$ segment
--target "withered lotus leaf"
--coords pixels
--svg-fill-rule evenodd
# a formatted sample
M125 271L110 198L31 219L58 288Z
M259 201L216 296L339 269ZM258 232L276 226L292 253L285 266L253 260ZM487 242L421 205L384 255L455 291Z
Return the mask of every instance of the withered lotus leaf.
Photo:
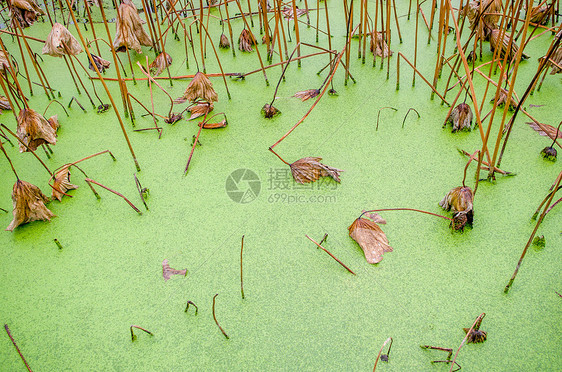
M227 126L227 124L228 124L226 119L223 119L223 120L217 123L199 123L198 125L203 127L203 129L214 129L223 128Z
M364 252L367 262L373 264L379 263L383 258L383 254L386 252L392 252L393 248L389 244L387 237L379 226L374 222L360 217L353 222L348 228L350 237L357 242Z
M218 96L213 88L212 84L205 74L201 72L197 72L197 73L186 89L182 97L181 97L175 101L179 102L188 100L192 102L199 100L206 101L210 103L218 101Z
M269 104L265 104L262 109L262 113L264 114L265 118L272 118L277 115L281 113L281 111Z
M224 33L220 35L219 47L225 49L226 49L230 47L230 43L226 35Z
M298 160L291 164L290 167L293 177L296 182L301 184L313 182L317 180L321 177L330 177L337 182L340 182L339 173L344 171L320 163L321 157L307 157Z
M454 133L458 131L471 130L473 115L470 106L465 103L461 103L453 109L451 113L447 119L446 124L452 123L452 132Z
M515 41L513 41L510 49L508 51L510 35L505 31L501 40L500 39L500 29L495 29L491 31L490 42L490 47L493 52L496 48L500 48L500 53L502 57L508 52L508 59L513 59L516 55L519 49ZM530 57L524 53L522 53L522 59L527 59Z
M463 16L467 16L470 24L470 29L476 32L477 38L485 40L489 39L492 30L498 28L497 23L499 21L502 10L502 0L485 0L481 1L477 0L475 1L471 1L465 6L461 10ZM481 8L484 14L479 18ZM480 24L483 27L480 29Z
M93 60L95 64L99 71L103 73L109 67L111 63L108 61L100 57L93 54L91 54ZM90 60L89 62L89 69L95 72L95 69Z
M162 52L156 58L149 66L150 70L150 72L153 76L157 76L161 74L164 70L165 69L172 64L172 58L169 54Z
M293 20L294 16L294 14L292 6L284 6L282 10L282 13L285 19L289 20ZM307 13L307 9L300 9L296 6L296 11L297 17L301 17Z
M191 114L190 118L187 120L192 120L205 115L206 114L210 112L214 109L213 105L205 102L204 103L200 103L188 109L188 110Z
M179 270L178 270L171 268L169 264L167 259L164 259L162 263L163 272L163 276L165 280L166 281L170 279L172 275L182 275L185 277L187 273L187 269Z
M142 53L141 46L152 46L152 42L149 35L144 30L142 26L143 22L138 14L137 9L131 0L124 0L119 6L118 11L118 15L116 23L116 35L113 44L115 50L121 52L127 49L134 49L138 54Z
M61 57L65 55L76 55L82 52L82 49L79 43L71 33L60 23L55 23L47 37L46 41L42 49L42 54L47 54L56 57Z
M505 89L501 88L499 96L497 102L497 106L500 107L504 107L507 102L507 97L508 93ZM517 107L517 103L513 94L510 101L509 110L513 110ZM490 102L494 104L494 97Z
M22 28L26 28L30 26L35 22L38 15L43 15L44 13L42 9L36 4L34 0L11 0L11 5L10 10L12 22L13 24L17 19Z
M6 229L6 231L12 231L19 225L38 220L49 220L55 216L44 204L49 202L49 200L41 191L38 187L25 181L18 180L14 185L12 194L13 206L13 220Z
M70 183L70 165L67 165L55 172L54 177L53 183L52 198L61 201L64 194L69 190L77 189L79 186Z
M316 89L308 89L310 90L301 91L297 92L293 97L299 98L303 102L307 100L315 97L319 95L320 94L320 90Z
M551 138L562 138L562 131L560 131L555 127L552 126L548 124L542 124L541 122L541 126L534 122L527 122L528 125L538 133L542 136L547 136Z
M49 124L55 131L56 132L60 126L59 122L58 121L58 115L55 115L46 120Z
M9 102L7 98L3 96L0 96L0 109L6 110L10 110L11 108Z
M471 225L473 221L473 193L471 188L466 186L460 186L449 191L439 204L444 209L454 211L453 221L451 225L455 230L462 230L467 223Z
M383 36L383 32L376 32L376 38L374 30L371 34L370 45L370 50L377 56L385 58L394 54L389 48L384 37Z
M473 329L471 332L469 328L463 328L464 332L466 333L470 332L467 339L467 343L481 343L487 340L487 332L477 329Z
M559 66L562 66L562 47L559 46L555 52L552 55L550 59L548 62L552 67L550 74L551 75L562 73L562 69ZM562 37L562 32L555 37ZM558 66L554 64L550 62L550 60L554 61L555 62Z
M539 24L546 25L548 21L548 17L547 12L549 7L545 3L541 6L533 7L531 13L531 17L530 22L533 23Z
M242 51L248 52L252 52L253 50L252 46L257 44L255 43L257 43L254 37L248 30L244 29L243 29L240 35L239 40L239 49Z
M47 143L52 145L56 144L56 130L51 123L42 116L32 109L28 108L24 108L19 112L17 119L17 135L30 149L34 151L41 145ZM20 152L24 152L28 151L24 145L20 143L19 148Z

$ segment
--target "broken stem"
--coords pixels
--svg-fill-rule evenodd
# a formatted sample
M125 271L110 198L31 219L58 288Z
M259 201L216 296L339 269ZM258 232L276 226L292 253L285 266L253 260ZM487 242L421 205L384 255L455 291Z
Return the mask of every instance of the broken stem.
M305 233L305 235L308 239L314 243L320 248L328 254L342 266L349 272L354 275L356 275L356 273L355 273L341 261L325 248L318 243L307 235Z

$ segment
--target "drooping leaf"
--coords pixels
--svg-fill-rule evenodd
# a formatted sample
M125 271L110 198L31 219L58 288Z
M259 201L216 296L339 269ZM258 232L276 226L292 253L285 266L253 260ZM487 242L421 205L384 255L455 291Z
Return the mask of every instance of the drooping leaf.
M265 104L262 109L262 113L264 114L265 118L272 118L277 115L281 113L281 111L269 104Z
M370 45L370 50L377 56L385 58L394 54L390 49L381 31L377 32L375 38L375 33L374 30L371 34Z
M166 281L170 279L172 275L182 275L185 277L187 273L187 269L179 270L174 269L170 267L170 266L167 259L164 259L162 263L163 272L163 276L165 280Z
M152 46L152 41L149 35L145 31L142 26L143 22L139 16L137 9L131 0L123 0L118 9L119 18L117 16L116 27L116 34L113 43L114 48L119 52L123 52L127 49L134 49L138 54L142 53L141 46Z
M367 262L372 264L379 263L383 258L383 254L386 252L392 252L393 248L389 244L387 237L379 226L374 222L360 217L353 222L348 228L350 237L357 242L364 252Z
M471 187L461 186L449 191L439 204L443 209L454 211L452 226L455 230L463 230L466 224L472 225L473 219L473 193Z
M36 20L38 15L44 15L44 12L34 0L11 0L10 2L11 4L10 11L13 27L16 28L15 21L16 20L18 21L22 28L26 28L32 25Z
M213 88L212 84L208 78L202 72L198 72L188 86L185 91L182 97L178 98L173 102L178 103L184 102L187 100L194 102L198 100L202 100L211 103L218 101L218 96Z
M477 329L473 329L471 332L469 328L463 328L464 332L466 333L470 332L467 339L467 343L481 343L487 340L487 332Z
M253 48L252 46L257 44L257 43L254 36L248 30L244 29L243 29L240 35L239 40L239 49L242 51L249 52L253 52Z
M95 64L99 71L103 73L109 67L111 63L108 61L100 57L93 54L91 54L93 60ZM89 60L89 69L95 72L95 69Z
M216 123L199 123L198 125L203 127L203 129L214 129L223 128L227 126L227 124L228 124L226 119Z
M465 103L461 103L452 110L448 118L446 123L452 123L452 132L454 133L458 131L471 130L473 115L470 106Z
M321 177L330 177L337 182L340 182L339 173L344 171L320 163L321 157L307 157L298 160L291 164L290 165L292 175L295 181L302 184L316 181Z
M219 47L223 49L227 49L230 47L230 43L226 35L224 33L220 35Z
M154 76L159 76L166 68L172 64L172 58L169 54L162 52L156 58L149 66L151 75Z
M50 122L31 108L24 108L19 112L17 119L17 135L30 149L34 151L41 145L47 143L52 145L56 144L56 130ZM20 152L23 152L27 151L26 147L20 143L19 148Z
M6 229L8 231L12 231L19 225L38 220L49 220L55 216L45 205L50 200L41 191L38 187L25 181L18 180L14 185L12 194L13 206L13 220Z
M53 27L48 35L45 43L42 49L42 54L46 54L55 57L62 57L66 55L76 55L82 52L82 49L79 43L66 27L59 23L54 23Z
M52 198L61 201L63 196L68 190L77 189L79 186L70 183L70 175L69 165L66 165L59 170L55 172L54 177L53 183Z

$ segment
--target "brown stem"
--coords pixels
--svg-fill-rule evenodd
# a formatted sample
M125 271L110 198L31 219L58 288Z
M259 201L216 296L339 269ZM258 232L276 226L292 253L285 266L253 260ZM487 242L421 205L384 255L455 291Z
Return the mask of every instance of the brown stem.
M221 326L217 320L215 312L215 300L218 295L219 294L215 294L214 298L213 296L212 312L214 320L216 324L226 339L229 339L229 337Z
M135 334L134 336L133 328L135 328L143 331L147 333L152 336L154 336L152 332L148 331L148 330L136 325L131 325L130 327L131 339L133 342L136 338Z
M241 292L241 296L243 300L245 297L244 293L243 276L243 256L244 240L244 236L243 234L241 241L240 260L240 274Z
M17 181L19 181L20 180L16 171L11 160L8 155L1 142L0 143L0 148L4 154L8 161L14 174L16 177Z
M285 164L290 166L291 164L286 161L277 154L273 149L273 148L270 147L269 150L270 151L275 155Z
M393 340L392 337L388 337L381 347L378 354L373 368L373 372L375 372L378 362L381 357L382 351L383 349L390 340L390 342L389 349L387 354L387 358L390 353L390 351L392 344Z
M26 367L29 372L33 372L32 371L26 360L21 352L14 339L7 324L4 325L5 330L18 353L24 363Z
M89 178L84 179L86 182L95 184L109 191L122 198L140 215L142 215L142 213L133 203L128 200L125 196L118 192L109 188L109 187L103 185Z
M325 248L318 243L307 235L305 233L305 235L308 239L314 243L320 248L328 254L342 266L349 272L354 275L357 275L352 270L341 261Z
M449 372L452 372L456 362L456 359L460 351L460 350L465 343L468 337L477 324L479 325L481 323L482 319L486 314L482 312L476 319L470 329L466 334L463 340L459 346L452 361L451 366Z
M430 212L417 209L407 208L386 208L384 209L378 209L370 210L362 212L362 214L358 217L361 218L364 214L369 213L375 212L390 211L403 211L403 210L407 211L411 211L418 212L431 215L445 219L451 221L453 221L453 219L437 214Z
M35 157L43 166L48 172L51 177L53 174L47 166L38 156L35 152L34 150L33 150L25 143L13 132L7 127L3 124L0 123L0 127L1 126L6 130L14 137L18 140L18 142L22 144L28 151L32 153Z
M186 308L185 308L184 312L187 312L189 308L189 307L191 304L194 308L195 306L195 315L199 314L198 313L198 308L196 304L189 300L188 300L186 304Z

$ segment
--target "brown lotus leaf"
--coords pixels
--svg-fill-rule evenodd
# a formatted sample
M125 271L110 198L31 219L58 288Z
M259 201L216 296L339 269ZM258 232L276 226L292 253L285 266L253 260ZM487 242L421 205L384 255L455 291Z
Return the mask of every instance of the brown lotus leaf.
M19 21L22 28L26 28L32 25L36 20L38 15L43 15L44 13L42 9L37 4L34 0L11 0L11 5L10 10L12 22L14 24L14 28L16 27L15 20Z
M320 94L320 90L316 89L308 89L310 90L301 91L297 92L293 97L299 98L303 102L307 100L315 97L319 95Z
M228 49L230 47L230 43L226 35L224 33L220 35L219 47L224 49Z
M293 10L292 6L284 6L282 10L282 13L285 19L289 20L293 20L294 16ZM300 17L307 14L307 10L305 9L300 9L296 6L296 11L297 17Z
M58 115L55 115L46 120L49 124L55 131L56 132L60 126L59 122L58 121Z
M67 164L57 171L55 172L54 177L53 183L52 198L61 201L64 194L69 190L77 189L79 186L70 183L70 164Z
M553 63L550 61L554 61L557 65L562 66L562 48L559 44L559 46L553 54L548 62L548 64L552 66L552 71L551 69L550 75L554 75L557 74L562 73L562 68L561 68L557 66Z
M470 328L463 328L464 332L466 333L470 332L468 335L467 339L467 343L481 343L487 340L487 332L477 329L472 329L474 330L470 331Z
M240 35L239 40L239 49L242 51L249 52L253 52L253 50L252 46L257 44L256 40L252 33L245 29L243 29Z
M3 96L0 96L0 109L6 110L10 110L11 109L10 104L7 98Z
M79 43L73 35L60 23L55 23L47 37L46 41L42 49L42 54L45 54L56 57L61 57L67 55L76 55L82 52L82 49Z
M277 115L281 113L281 111L269 104L265 104L262 109L262 113L264 114L265 118L272 118Z
M500 91L500 93L497 101L497 105L500 107L506 106L505 105L507 101L507 90L506 90L502 88ZM517 103L515 98L513 94L510 101L509 110L513 110L517 107ZM493 103L495 99L493 99L489 102Z
M187 120L192 120L205 115L206 114L210 112L214 109L213 105L205 102L206 103L200 103L188 109L189 112L190 110L191 115L189 119Z
M546 25L548 20L548 11L549 7L545 3L541 6L533 7L531 13L531 17L530 22L533 23L537 24Z
M38 187L25 181L18 180L14 185L12 194L13 206L13 220L6 229L6 231L12 231L19 225L38 220L49 220L55 216L44 204L49 202L49 200L41 191Z
M344 171L320 163L321 157L307 157L298 160L291 164L290 166L293 177L296 182L301 184L313 182L317 180L321 177L330 177L337 182L340 182L339 173Z
M103 73L109 67L111 63L108 61L100 57L93 54L91 54L93 60L98 70ZM95 69L90 60L89 62L89 69L95 72Z
M498 28L497 24L500 18L500 14L502 13L502 4L501 0L484 0L481 5L480 1L476 0L470 2L461 9L461 14L468 17L470 26L470 29L476 32L476 37L484 40L488 40L492 30ZM479 18L481 8L484 14Z
M454 133L458 131L468 130L469 131L471 130L473 115L470 106L465 103L462 103L453 109L451 113L447 119L446 124L451 123L452 125L452 132Z
M149 66L151 75L156 76L160 75L164 70L165 69L172 64L172 58L169 54L162 52L156 58Z
M167 259L164 259L162 263L163 272L163 276L165 280L166 281L170 279L172 275L182 275L185 277L187 273L187 269L179 270L178 270L171 268L169 264Z
M502 58L506 54L504 53L509 53L508 56L509 59L513 59L516 55L519 49L515 41L513 40L511 47L508 51L510 37L508 33L504 32L502 40L500 40L500 29L495 29L491 31L490 42L490 47L492 51L499 47ZM526 59L530 57L522 52L522 59Z
M201 125L203 129L214 129L223 128L227 126L228 124L226 119L223 120L217 123L206 123L202 122L198 124L201 128Z
M179 98L173 101L179 103L184 102L187 100L194 102L198 100L202 100L210 103L218 101L218 96L213 88L212 84L205 74L201 72L197 72L197 73L186 89L182 97Z
M527 122L528 125L538 133L542 136L547 136L551 138L562 138L562 130L558 130L557 128L547 124L542 124L541 122L541 126L534 122Z
M377 56L385 58L394 54L389 48L383 35L383 32L377 32L375 37L374 30L371 34L370 45L370 50Z
M32 109L28 108L24 108L20 112L17 118L17 135L30 149L34 151L41 145L46 143L54 145L56 144L56 131L49 121ZM24 152L28 151L24 145L20 143L19 148L20 152Z
M473 219L473 193L471 187L461 186L449 191L439 204L444 209L454 211L453 220L450 226L457 230L463 230L466 224L472 225Z
M150 37L144 30L142 26L143 22L139 16L137 9L131 0L125 0L119 5L118 12L119 16L117 17L116 26L116 35L113 44L116 51L124 51L127 49L133 49L138 53L142 53L141 46L152 46L152 42Z
M353 222L348 228L350 237L357 242L364 252L367 262L372 264L379 263L383 258L383 254L386 252L392 252L393 248L389 244L387 237L380 227L374 222L360 217Z

